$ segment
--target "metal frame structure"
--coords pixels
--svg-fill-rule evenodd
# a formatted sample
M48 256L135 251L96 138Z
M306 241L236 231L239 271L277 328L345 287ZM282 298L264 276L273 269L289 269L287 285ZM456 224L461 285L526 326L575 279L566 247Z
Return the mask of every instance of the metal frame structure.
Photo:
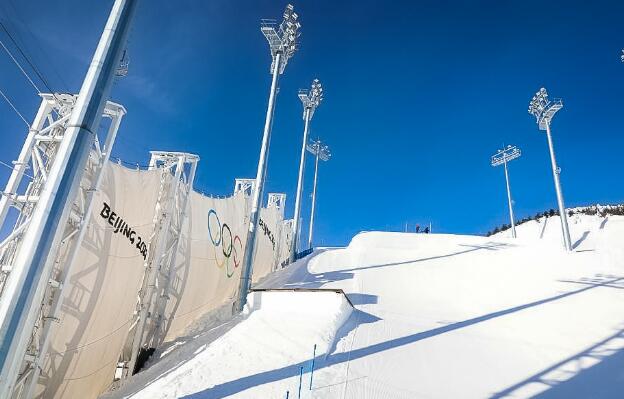
M301 89L298 94L304 109L303 113L304 127L299 169L296 195L295 199L294 220L293 226L294 230L293 239L291 242L291 251L290 256L291 262L295 262L300 235L299 232L301 224L300 221L301 199L303 188L303 183L305 164L306 147L308 142L309 125L315 111L323 99L323 89L319 79L314 79L311 85L311 89Z
M136 364L141 350L158 346L164 337L168 326L165 316L166 305L171 296L180 297L173 285L176 268L176 261L181 234L188 207L188 202L193 185L196 170L199 159L197 155L180 152L151 151L150 170L159 169L161 173L160 187L157 201L155 206L152 233L148 241L148 256L144 265L144 274L135 313L136 317L134 334L129 337L132 341L132 351L129 359L120 359L121 374L124 379L132 375L135 371Z
M317 139L308 143L306 148L309 152L315 156L315 163L314 180L312 198L311 211L309 227L308 245L308 249L312 248L313 233L313 229L315 213L316 199L317 183L318 169L319 159L323 161L328 161L331 157L331 153L328 146L322 143L320 139Z
M283 219L286 198L286 194L284 193L269 193L268 196L267 208L269 209L276 208L280 213Z
M546 132L550 155L552 171L557 198L560 216L564 246L567 251L571 251L572 249L567 217L560 181L561 168L557 166L550 126L552 119L556 112L560 110L563 106L562 99L557 99L549 100L547 92L545 88L541 88L533 97L529 105L528 112L536 117L536 121L540 130L545 130Z
M123 106L108 101L102 116L111 119L110 125L102 138L103 142L96 136L89 158L86 171L61 241L63 251L58 250L55 256L57 260L48 284L37 320L14 389L15 397L31 397L40 373L43 359L49 346L53 324L58 320L63 295L63 291L87 229L92 209L94 194L98 189L103 176L104 167L108 160L122 119L126 112ZM39 199L68 127L68 121L77 99L77 95L41 93L42 102L21 151L0 201L0 226L4 223L11 207L17 211L12 232L0 244L0 295L9 276L17 252L23 244L23 237ZM30 174L25 173L28 168Z
M508 168L507 164L512 160L519 158L521 155L520 149L515 146L508 145L508 146L500 150L495 154L491 158L491 165L494 167L504 165L504 169L506 181L506 188L512 233L512 237L516 238L515 220L514 216L511 192L509 179Z
M47 107L40 107L36 122L22 151L16 173L11 176L2 206L5 210L9 203L26 205L21 209L31 208L18 216L18 221L9 241L19 239L19 244L13 244L3 251L4 269L10 272L3 284L0 300L0 397L4 398L26 396L34 382L23 385L36 374L39 366L37 362L44 353L40 348L33 348L34 341L45 343L47 338L41 335L46 331L45 324L52 321L54 306L48 307L50 290L55 289L54 297L59 297L58 291L66 274L57 273L58 250L72 237L80 238L80 227L85 225L84 221L97 179L96 175L89 175L89 166L93 165L92 150L99 148L98 131L102 115L105 111L116 68L122 55L136 7L136 0L116 0L114 4L80 91L70 112L66 112L56 126L65 125L65 129L56 130L44 146L41 133L46 122L54 124L53 115L44 118ZM17 194L27 160L31 154L40 174L27 186L25 198ZM88 187L86 201L83 209L80 202L85 200L80 194L82 187ZM107 147L95 164L101 164L102 157L108 157L111 147ZM57 147L49 153L40 151L46 147ZM39 351L33 357L32 349Z
M256 178L256 185L253 195L248 229L238 294L237 309L242 311L246 302L247 293L250 288L256 235L259 221L259 209L264 187L264 183L267 167L267 161L275 102L278 86L278 77L282 74L289 59L294 53L297 47L297 41L299 34L300 23L292 5L288 4L283 14L283 19L278 27L275 21L265 20L261 21L261 30L268 41L272 58L271 72L272 80L264 127Z
M255 184L256 180L255 179L243 178L236 178L235 181L234 192L232 193L236 194L241 191L247 196L251 196L253 193L255 189Z

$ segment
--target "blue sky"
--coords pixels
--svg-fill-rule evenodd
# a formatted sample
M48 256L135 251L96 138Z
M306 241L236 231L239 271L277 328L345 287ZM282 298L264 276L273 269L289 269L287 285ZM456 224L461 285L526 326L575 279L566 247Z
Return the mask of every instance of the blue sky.
M299 51L292 57L281 80L272 138L266 192L287 192L287 216L292 215L303 124L297 89L308 87L313 77L322 80L326 98L312 120L311 133L330 144L334 157L320 167L316 244L343 245L360 230L399 230L432 221L434 232L482 234L507 220L503 170L489 166L489 157L505 143L519 145L524 155L509 166L517 217L556 207L546 139L526 110L532 94L544 85L553 97L563 97L564 105L552 125L567 206L622 202L624 191L621 176L624 162L618 149L624 144L624 67L619 58L624 42L623 3L618 1L413 1L397 2L308 0L294 3L303 25ZM258 27L260 18L279 18L286 3L274 1L141 1L128 46L131 61L129 75L116 83L112 97L128 109L112 155L145 165L149 149L196 152L201 158L195 189L216 195L230 194L235 177L255 177L270 80L268 46ZM78 91L113 1L58 1L52 9L46 2L9 0L0 4L0 15L56 91ZM39 102L34 91L3 52L0 56L0 87L29 120L33 117ZM24 124L5 103L0 103L0 127L3 139L0 160L6 162L16 158L26 133ZM307 165L303 212L307 222L313 167L311 158ZM0 182L5 183L9 170L0 166Z

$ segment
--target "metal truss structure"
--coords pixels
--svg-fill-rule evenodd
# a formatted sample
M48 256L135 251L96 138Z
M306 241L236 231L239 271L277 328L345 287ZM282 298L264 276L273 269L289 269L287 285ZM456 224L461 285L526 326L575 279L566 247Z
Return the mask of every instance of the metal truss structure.
M256 183L256 179L242 178L235 178L234 195L241 191L247 196L251 196L255 189Z
M267 208L272 209L272 208L276 208L280 213L283 219L286 198L286 194L282 193L269 193L268 195L268 199Z
M69 277L89 222L94 195L98 188L122 119L126 112L123 106L112 102L107 102L102 115L112 121L101 138L96 136L80 186L77 198L74 200L69 220L65 227L61 245L55 254L56 262L49 276L43 300L24 357L13 392L13 398L31 398L39 377L43 359L49 346L53 324L57 322L63 296L63 291ZM48 175L63 141L70 117L78 96L66 94L41 94L42 101L14 167L0 201L0 226L15 220L12 231L0 244L0 297L4 292L5 284L13 269L13 264L17 253L24 244L23 237L29 225L32 214L47 183ZM11 209L16 211L15 216Z
M137 361L143 351L156 347L162 342L170 322L165 316L165 312L168 300L174 297L179 299L181 287L177 286L175 278L182 230L188 206L188 202L193 183L199 156L190 153L152 151L149 170L157 169L161 170L160 188L154 212L153 227L148 243L148 255L145 265L144 274L135 313L134 330L128 335L132 342L132 351L129 359L120 359L117 375L122 378L126 378L137 372Z

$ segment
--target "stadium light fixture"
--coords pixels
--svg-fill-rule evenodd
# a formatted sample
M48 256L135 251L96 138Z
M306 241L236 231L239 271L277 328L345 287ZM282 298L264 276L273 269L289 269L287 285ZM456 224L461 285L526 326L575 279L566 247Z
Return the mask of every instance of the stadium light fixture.
M508 145L504 148L500 150L495 154L491 158L491 165L494 167L504 165L508 203L511 225L512 235L513 239L517 237L516 233L514 216L510 186L508 170L508 166L507 165L509 161L519 158L521 155L520 149L515 146Z
M315 165L314 180L312 198L310 221L309 226L308 245L308 249L312 248L313 229L315 212L316 198L316 194L318 170L319 159L323 161L328 161L331 157L331 153L328 146L322 143L320 139L317 138L317 140L309 142L306 147L307 151L315 156Z
M259 220L259 209L264 187L264 181L266 174L271 129L279 76L283 73L288 60L292 57L297 48L297 42L299 35L300 23L292 5L288 4L285 9L282 22L278 25L275 20L261 20L261 30L269 44L272 60L271 68L272 80L264 128L260 154L254 188L249 223L239 287L239 296L237 306L239 312L243 310L251 283L253 256L255 249L256 234Z
M556 99L550 100L547 92L545 88L541 88L533 97L529 105L528 112L536 117L536 121L540 130L546 131L551 161L552 170L559 209L563 240L566 250L571 251L572 247L562 191L560 181L561 168L558 167L556 160L550 126L553 117L556 112L560 110L563 106L561 99Z
M306 147L308 140L309 124L316 109L320 104L323 99L323 89L319 79L314 79L310 89L301 89L298 94L304 109L303 113L304 125L303 139L302 144L298 177L293 224L293 238L291 241L291 246L290 259L292 263L296 260L300 226L300 219L301 197L303 189L303 176L305 164Z

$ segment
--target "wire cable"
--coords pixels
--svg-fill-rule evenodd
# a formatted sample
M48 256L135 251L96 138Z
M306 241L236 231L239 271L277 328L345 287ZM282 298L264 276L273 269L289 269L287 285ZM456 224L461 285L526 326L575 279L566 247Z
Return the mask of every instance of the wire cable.
M21 55L27 62L45 86L50 92L50 93L54 93L47 81L43 76L38 69L30 59L24 52L15 40L11 34L2 21L0 21L0 26L4 31L15 46Z
M15 64L30 83L35 89L37 92L37 94L41 94L41 92L37 86L30 77L20 64L1 40L0 39L0 44L5 51L13 61Z
M0 94L15 112L24 122L30 130L30 125L20 112L17 109L9 99L0 88Z
M12 170L15 170L15 167L12 167L11 165L0 160L0 165L2 165ZM34 179L33 177L25 173L23 173L24 175L32 180Z
M7 4L11 8L14 17L21 25L30 36L32 42L36 48L34 49L37 50L37 48L44 58L44 59L51 68L54 74L63 87L65 92L69 92L68 85L59 72L54 63L51 59L48 52L41 46L39 41L32 32L28 25L21 16L16 7L13 0L9 0ZM22 44L24 44L23 38L20 38L18 31L13 23L13 31L18 40L21 39ZM9 24L11 24L11 16L8 19ZM28 48L24 45L25 49L28 50ZM6 9L8 12L8 7Z

